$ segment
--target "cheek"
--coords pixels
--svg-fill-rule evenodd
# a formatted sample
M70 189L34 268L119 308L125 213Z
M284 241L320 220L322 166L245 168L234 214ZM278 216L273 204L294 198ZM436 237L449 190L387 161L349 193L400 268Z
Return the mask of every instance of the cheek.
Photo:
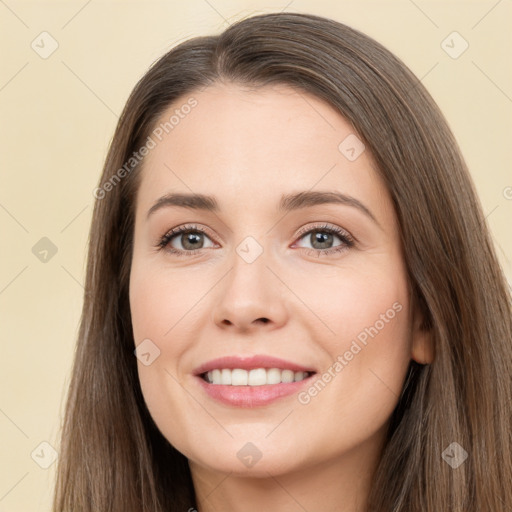
M411 342L409 320L409 305L407 280L398 263L394 272L372 271L368 266L363 273L354 268L339 274L339 279L321 281L323 293L317 290L309 294L311 308L331 333L321 337L324 351L328 354L329 365L323 369L324 380L335 383L331 388L333 394L329 399L343 406L340 410L365 403L373 410L377 403L389 411L400 394L404 377L411 358Z
M130 282L130 306L134 338L136 344L140 343L143 339L157 337L161 336L162 332L165 328L165 316L163 315L165 308L165 290L160 282L149 273L143 274L136 268L132 270Z
M307 429L307 419L313 417L329 419L322 422L325 439L337 439L341 425L347 438L339 441L341 449L347 449L351 445L362 443L384 427L397 404L410 361L408 307L406 288L398 285L395 280L383 278L370 287L363 290L358 280L345 281L344 293L336 293L336 303L329 304L329 309L324 309L326 323L335 331L335 335L323 337L323 348L328 354L328 362L311 386L298 396L299 402L304 405L304 421ZM327 457L334 445L326 441L319 449L320 454Z
M407 327L408 305L408 291L406 275L399 260L390 260L383 262L371 262L324 269L320 268L307 272L308 278L294 279L293 284L294 291L299 297L303 297L310 311L324 326L325 335L319 339L328 340L334 350L343 349L347 340L358 338L363 342L374 337L376 329L379 333L379 337L384 338L394 329L394 335L399 340L405 339L403 329Z
M165 341L171 339L174 327L181 321L197 300L197 292L185 273L172 273L156 266L152 269L149 265L139 265L135 264L132 268L130 280L130 305L134 337L136 344L145 338L156 339Z
M179 362L190 340L186 336L178 335L182 326L180 319L185 323L190 316L185 317L186 313L185 305L181 289L188 290L184 283L172 276L165 276L161 267L157 273L147 265L133 263L130 279L130 305L135 346L137 346L149 339L154 345L147 345L153 359L156 350L158 355L147 365L138 360L137 367L139 381L143 397L149 412L163 434L172 443L178 443L183 454L191 456L186 447L190 444L186 439L189 431L194 427L191 421L184 429L183 418L175 412L187 410L200 414L195 408L196 406L180 383Z

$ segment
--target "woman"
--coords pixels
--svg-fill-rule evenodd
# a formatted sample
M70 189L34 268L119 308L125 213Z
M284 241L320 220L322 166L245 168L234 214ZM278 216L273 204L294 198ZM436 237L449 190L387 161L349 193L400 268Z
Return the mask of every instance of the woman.
M325 510L398 512L501 511L512 508L511 406L512 338L510 299L466 165L441 113L420 82L396 57L370 38L340 23L313 15L281 13L255 16L234 24L219 36L192 38L173 49L154 64L133 90L117 127L98 188L90 239L84 307L63 430L54 510L168 511L173 510Z

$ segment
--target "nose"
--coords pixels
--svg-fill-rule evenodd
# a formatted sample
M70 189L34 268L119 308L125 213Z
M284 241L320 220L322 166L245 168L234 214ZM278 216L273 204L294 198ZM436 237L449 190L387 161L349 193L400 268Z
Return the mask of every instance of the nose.
M232 266L217 287L214 299L213 320L220 328L246 332L263 327L268 330L279 328L285 323L288 315L283 284L277 276L274 269L269 268L270 263L264 252L251 262L247 261L235 252Z

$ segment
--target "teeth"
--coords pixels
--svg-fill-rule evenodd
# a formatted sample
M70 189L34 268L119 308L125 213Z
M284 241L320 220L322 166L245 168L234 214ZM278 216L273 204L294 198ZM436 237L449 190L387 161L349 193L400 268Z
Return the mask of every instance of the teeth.
M300 371L296 372L287 369L283 370L276 368L267 369L263 368L258 368L247 371L243 369L215 369L205 374L205 380L212 384L218 384L238 386L256 386L283 383L288 383L300 381L310 376L310 372L304 372Z
M232 374L230 370L228 369L223 369L221 372L221 384L227 385L231 385L232 383Z

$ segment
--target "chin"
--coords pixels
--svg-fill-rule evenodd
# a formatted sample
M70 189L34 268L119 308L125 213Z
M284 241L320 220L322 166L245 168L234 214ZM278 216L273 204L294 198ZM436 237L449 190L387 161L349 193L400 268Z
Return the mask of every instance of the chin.
M255 478L267 478L299 470L297 458L292 454L268 453L270 454L261 453L261 458L250 460L249 455L241 455L240 459L235 451L233 456L227 456L226 452L222 457L213 456L206 458L197 458L189 459L189 463L198 465L210 471L218 472L240 477ZM288 461L293 460L293 465L288 464Z

